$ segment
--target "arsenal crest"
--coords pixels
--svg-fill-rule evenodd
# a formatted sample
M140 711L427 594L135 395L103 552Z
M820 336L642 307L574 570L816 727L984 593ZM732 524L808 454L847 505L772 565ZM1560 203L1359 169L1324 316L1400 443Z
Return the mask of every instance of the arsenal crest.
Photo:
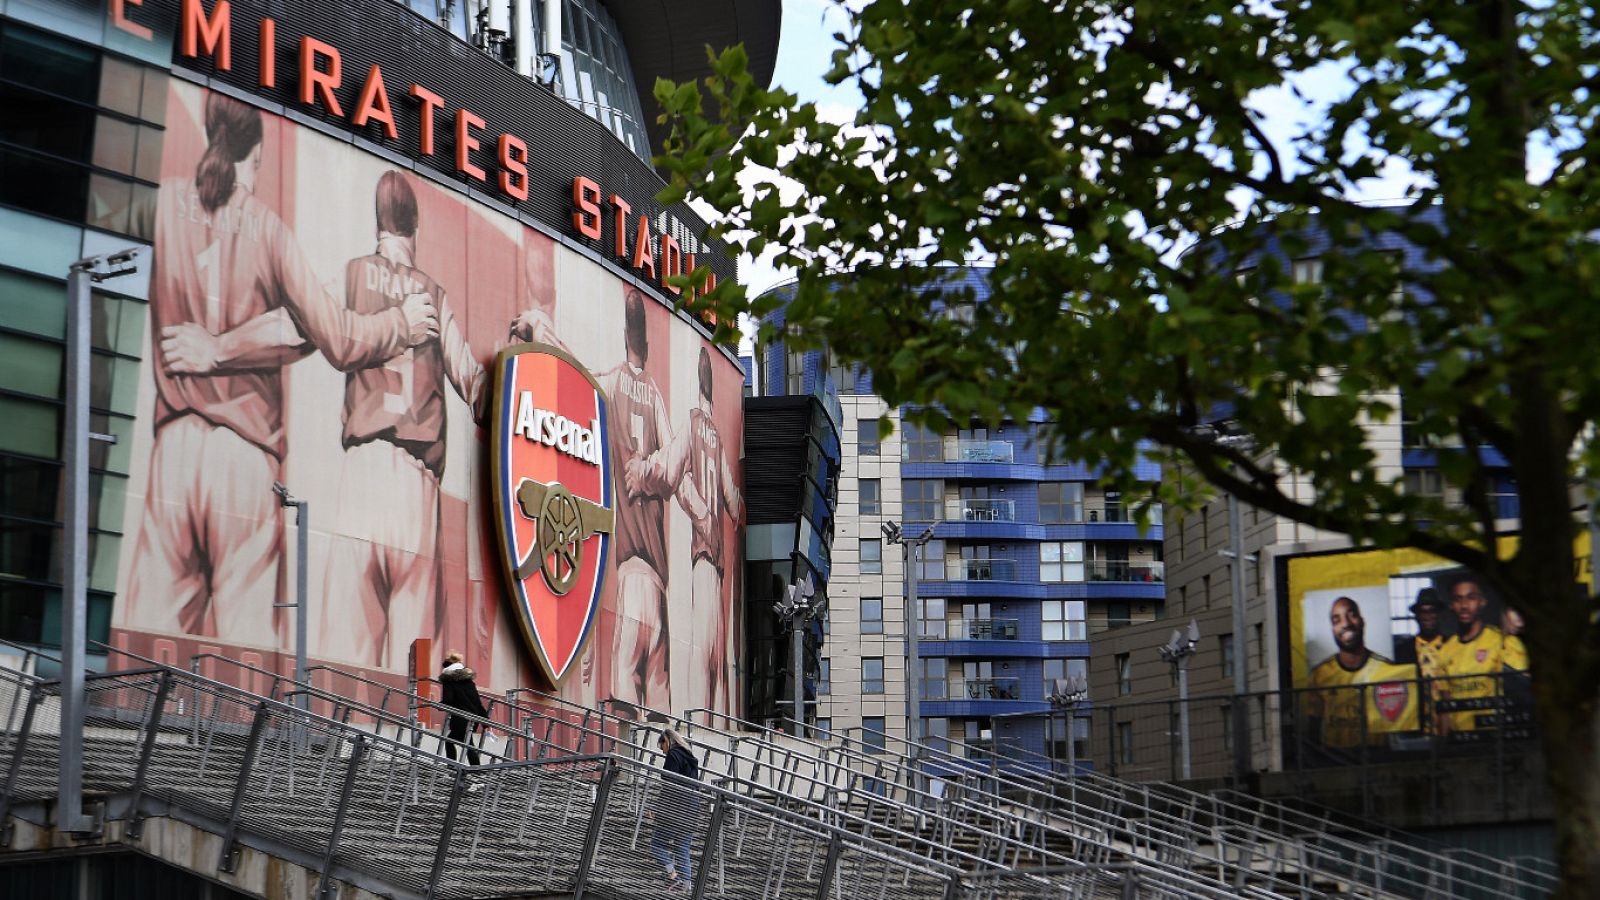
M495 363L492 421L491 474L500 560L527 644L553 684L560 684L579 656L595 624L614 519L605 397L595 379L568 353L544 344L519 344L502 349Z
M1404 711L1410 699L1410 688L1408 684L1400 682L1389 682L1376 685L1374 689L1374 703L1379 713L1389 722L1395 722Z

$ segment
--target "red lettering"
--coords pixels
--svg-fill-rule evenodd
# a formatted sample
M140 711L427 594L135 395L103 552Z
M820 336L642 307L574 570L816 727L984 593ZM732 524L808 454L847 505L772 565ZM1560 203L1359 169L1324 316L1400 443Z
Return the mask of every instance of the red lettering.
M470 152L480 147L480 142L470 134L471 128L483 128L486 122L468 109L458 109L455 116L455 158L457 171L471 178L481 181L486 181L486 172L470 162Z
M398 135L379 65L373 64L370 69L358 100L352 120L352 124L358 127L365 126L370 120L382 123L384 133L391 139L396 139Z
M667 291L675 295L682 295L682 289L675 285L667 283L668 278L681 273L682 256L680 246L674 237L664 233L661 237L660 253L661 259L661 275L663 284Z
M259 83L261 87L270 88L275 86L276 76L276 39L275 20L268 18L264 18L261 23L260 42L260 64Z
M648 272L651 278L655 278L656 270L655 263L651 248L651 237L648 217L640 216L638 223L634 253L631 264L635 269Z
M421 102L420 115L420 129L419 152L425 156L431 156L434 152L434 125L433 112L443 106L442 98L419 85L413 83L409 88L409 95Z
M574 227L583 237L595 240L601 239L602 228L600 204L601 194L598 184L587 178L578 175L573 182L573 200L574 208L572 219Z
M498 138L497 151L498 160L501 168L498 179L500 190L518 200L526 200L530 194L526 171L527 149L526 145L521 139L509 134L503 134Z
M334 94L342 81L341 68L341 58L338 48L308 36L301 39L299 72L300 80L299 101L304 104L316 106L318 96L325 108L335 116L344 116ZM327 72L318 69L316 64L319 57L326 59L328 64Z
M219 70L231 70L231 5L228 0L220 0L208 19L199 0L184 0L181 15L180 54L192 58L199 56L202 51L213 56Z
M615 211L614 233L615 237L615 255L620 258L626 259L628 255L626 245L626 229L627 217L632 207L619 196L614 194L610 198L610 202Z
M144 40L153 40L153 33L151 29L133 22L126 17L126 5L142 5L143 0L111 0L111 17L114 25L119 28Z

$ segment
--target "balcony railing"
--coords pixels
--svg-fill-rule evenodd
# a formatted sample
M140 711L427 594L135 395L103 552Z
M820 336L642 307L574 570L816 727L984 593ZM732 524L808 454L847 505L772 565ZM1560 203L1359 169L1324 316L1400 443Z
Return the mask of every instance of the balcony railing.
M969 679L962 682L957 694L971 700L1021 700L1020 679L1013 677L1007 678Z
M1138 517L1134 509L1120 504L1112 504L1096 505L1092 502L1084 504L1088 523L1138 523ZM1154 504L1149 508L1148 521L1153 525L1160 525L1163 521L1164 510L1160 504Z
M1014 462L1014 447L1011 441L989 440L959 440L953 454L947 461L960 462L1010 463Z
M999 499L971 499L956 501L947 508L947 518L952 521L980 522L1015 521L1016 517L1015 502L1011 500Z
M983 619L964 619L949 621L948 630L950 640L1017 640L1019 620L1007 618L987 618Z
M1016 580L1016 561L1009 559L954 559L946 561L946 581L1012 581Z
M1119 561L1086 561L1085 565L1086 579L1092 582L1123 582L1158 583L1164 581L1164 562L1158 561L1137 562Z

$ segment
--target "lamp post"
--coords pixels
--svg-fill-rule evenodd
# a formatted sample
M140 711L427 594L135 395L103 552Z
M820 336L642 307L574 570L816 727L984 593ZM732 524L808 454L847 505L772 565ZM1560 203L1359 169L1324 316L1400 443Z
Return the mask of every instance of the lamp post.
M1075 673L1067 679L1056 679L1054 691L1047 697L1052 707L1051 719L1052 727L1057 712L1065 710L1067 714L1066 723L1069 769L1069 776L1075 778L1076 770L1075 725L1079 706L1088 699L1088 685L1086 677L1080 673ZM1052 751L1055 742L1052 734L1051 739Z
M297 597L295 602L274 604L275 608L296 608L296 661L295 680L300 690L296 695L295 705L304 710L309 710L309 697L305 692L309 687L307 648L308 593L307 584L307 564L309 521L308 501L294 498L284 484L275 481L272 489L283 507L295 509L297 530L296 585Z
M920 650L921 612L918 606L918 586L921 551L933 534L934 527L930 526L916 538L905 536L898 522L888 521L880 527L887 543L903 545L907 583L905 621L907 656L906 677L908 758L914 765L919 754L922 735L920 708L921 691Z
M1179 690L1179 732L1181 751L1181 777L1188 781L1192 776L1190 744L1188 697L1188 661L1196 650L1200 637L1198 623L1192 619L1188 626L1187 637L1177 630L1173 631L1168 642L1158 649L1162 657L1174 666Z
M64 564L60 643L62 647L60 768L56 812L56 830L63 832L92 831L94 819L84 813L82 799L83 745L86 699L85 686L88 559L89 446L91 441L115 442L114 436L90 432L91 286L137 271L137 248L130 248L113 254L84 258L71 264L68 276L65 357L65 392L62 428L63 440Z
M796 737L806 737L806 725L803 684L804 668L804 631L815 611L813 601L815 589L809 568L802 577L785 587L785 597L773 604L774 612L787 624L790 634L792 716L795 723ZM793 559L797 571L802 562L798 552Z

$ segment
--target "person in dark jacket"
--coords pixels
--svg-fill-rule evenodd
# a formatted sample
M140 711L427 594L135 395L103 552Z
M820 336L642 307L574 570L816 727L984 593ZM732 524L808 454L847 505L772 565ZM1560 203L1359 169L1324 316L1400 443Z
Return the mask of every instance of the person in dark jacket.
M692 788L671 777L664 777L655 816L655 829L651 844L652 854L664 869L669 890L688 890L693 884L690 855L691 834L700 812L700 795ZM698 780L699 766L685 741L672 729L663 729L658 741L658 747L665 757L664 768L666 772L686 779Z
M445 666L438 677L443 691L441 701L448 708L480 717L486 717L488 712L480 697L474 681L475 673L471 669L464 666L462 654L458 651L452 651L445 656ZM470 720L466 716L452 714L448 717L446 751L447 758L455 760L457 743L466 744L466 760L471 765L476 766L480 764L480 755L469 739Z

